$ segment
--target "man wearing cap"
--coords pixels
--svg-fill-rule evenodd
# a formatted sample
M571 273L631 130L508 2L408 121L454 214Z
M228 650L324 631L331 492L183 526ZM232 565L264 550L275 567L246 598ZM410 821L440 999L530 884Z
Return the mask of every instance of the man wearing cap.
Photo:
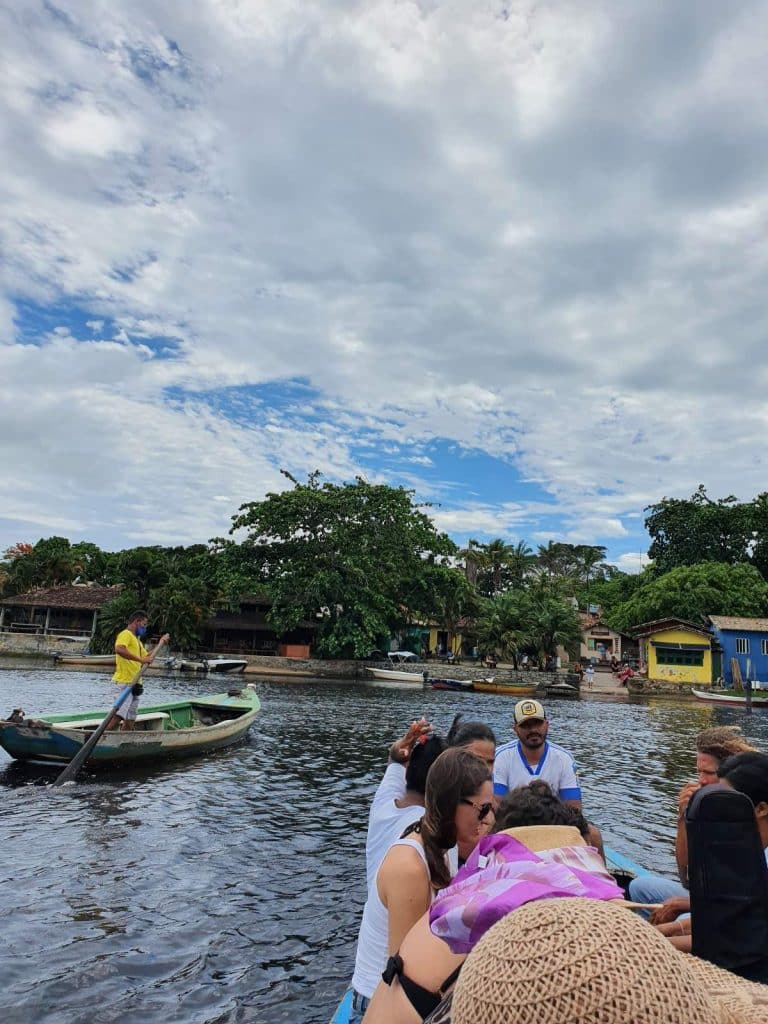
M515 704L513 716L513 729L518 739L497 748L494 771L494 793L500 796L512 789L529 784L536 779L546 782L562 801L581 809L582 796L573 756L569 751L547 740L548 722L543 705L538 700L524 699Z

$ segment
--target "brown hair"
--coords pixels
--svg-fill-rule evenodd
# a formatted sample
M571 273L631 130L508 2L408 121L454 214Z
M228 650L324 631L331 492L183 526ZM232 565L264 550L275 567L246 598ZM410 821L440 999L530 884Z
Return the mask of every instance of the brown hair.
M461 748L449 748L434 761L427 776L425 796L425 812L420 821L414 823L403 832L403 838L413 831L421 834L432 886L436 891L450 884L451 877L445 858L445 852L453 847L457 840L455 820L456 811L461 801L475 795L484 782L491 780L491 776L484 762L474 754Z
M753 752L757 749L747 742L741 734L741 729L737 726L717 726L705 730L698 734L696 741L696 752L714 757L720 764L732 755L745 752Z
M512 789L502 798L496 811L494 825L491 831L495 833L511 828L541 825L567 825L576 827L585 839L589 833L589 825L581 812L575 807L564 804L544 780L536 779L529 784Z

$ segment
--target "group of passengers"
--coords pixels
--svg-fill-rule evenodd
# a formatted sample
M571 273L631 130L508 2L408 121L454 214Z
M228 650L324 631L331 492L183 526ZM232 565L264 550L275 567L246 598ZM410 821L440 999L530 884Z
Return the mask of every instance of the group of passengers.
M654 978L636 978L637 935L655 951L650 960L667 958L685 1005L679 1020L704 1021L719 998L745 1003L745 1016L714 1016L711 1020L768 1021L768 986L743 981L692 956L693 981L674 958L691 951L690 898L687 888L686 808L699 789L718 782L749 797L759 839L768 861L768 756L753 749L734 727L711 728L697 738L697 781L685 785L679 795L676 846L680 883L647 874L633 879L625 892L606 866L600 833L582 814L582 795L572 754L548 739L549 722L541 702L529 698L514 705L512 741L497 747L495 733L484 723L465 721L458 714L444 738L424 718L414 722L389 750L389 762L370 809L366 847L367 898L359 931L352 987L350 1024L417 1024L422 1021L473 1024L488 1018L477 1009L488 996L499 1020L517 1020L521 1009L510 990L483 994L494 981L483 948L503 949L502 959L516 972L546 953L535 945L552 941L553 927L578 927L587 906L597 927L626 937L626 967L617 968L620 976L648 993ZM626 1004L627 991L599 983L602 1001L593 1014L577 1015L568 1003L549 1020L629 1020L609 1013ZM659 1018L632 1012L631 1020L679 1019L667 1008ZM531 948L520 950L511 937L522 928ZM578 1000L586 1007L595 994L583 993ZM704 990L705 997L699 1010L691 1004Z

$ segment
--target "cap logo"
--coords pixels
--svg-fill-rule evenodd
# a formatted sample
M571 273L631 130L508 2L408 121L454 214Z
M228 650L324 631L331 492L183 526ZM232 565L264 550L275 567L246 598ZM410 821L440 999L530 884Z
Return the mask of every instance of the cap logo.
M521 704L519 711L520 715L524 717L529 717L537 714L538 710L538 707L536 703L532 701L526 701Z

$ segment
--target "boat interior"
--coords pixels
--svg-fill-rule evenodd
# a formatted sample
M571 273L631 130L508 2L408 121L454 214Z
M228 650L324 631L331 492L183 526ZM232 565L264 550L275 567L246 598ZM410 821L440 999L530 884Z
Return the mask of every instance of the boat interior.
M248 713L250 708L241 706L227 707L192 702L169 707L166 711L147 711L137 715L134 731L169 731L214 725L239 718ZM68 720L52 723L53 728L92 731L98 727L103 719L98 717Z

